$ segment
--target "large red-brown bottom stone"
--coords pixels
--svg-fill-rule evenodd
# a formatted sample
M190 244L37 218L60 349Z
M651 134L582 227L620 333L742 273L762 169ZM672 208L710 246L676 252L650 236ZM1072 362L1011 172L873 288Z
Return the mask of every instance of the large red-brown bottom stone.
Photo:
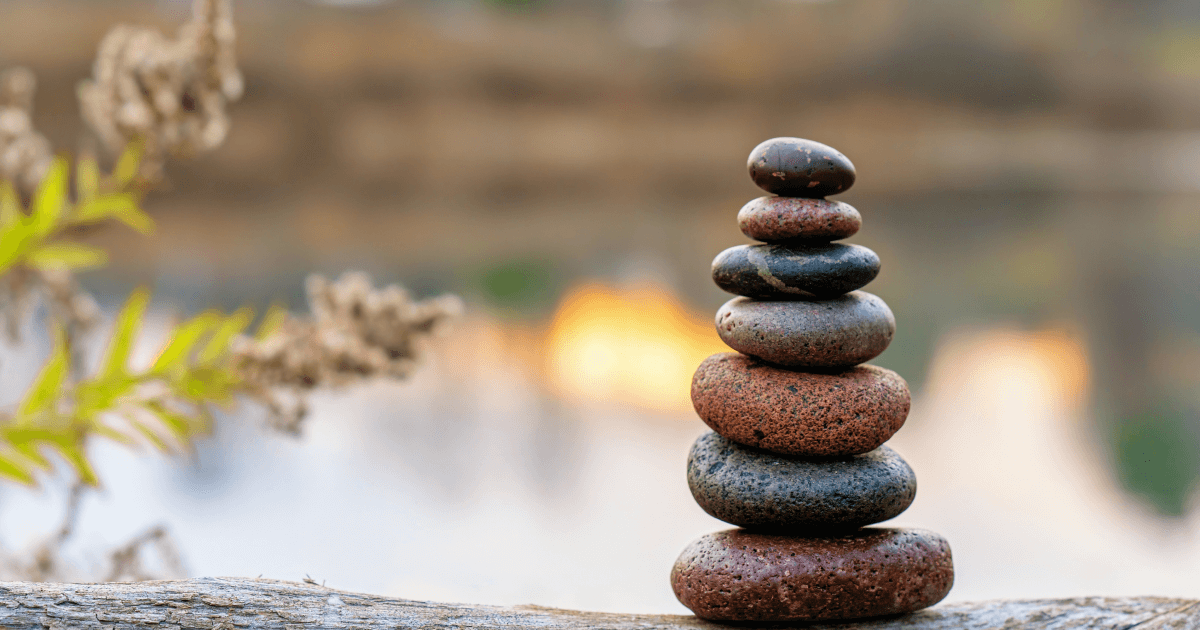
M866 528L844 535L813 538L802 538L752 533L738 528L707 535L691 543L678 558L671 573L671 583L677 598L700 618L715 621L746 622L792 622L846 620L907 613L931 606L946 597L953 583L953 566L948 542L933 532L917 529Z

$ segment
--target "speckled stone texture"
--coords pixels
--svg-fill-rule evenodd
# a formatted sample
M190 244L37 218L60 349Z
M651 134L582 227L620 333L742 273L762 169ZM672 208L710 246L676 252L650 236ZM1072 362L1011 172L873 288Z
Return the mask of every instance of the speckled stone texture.
M709 514L728 523L758 530L795 534L810 534L817 531L854 528L885 521L900 514L911 505L916 493L916 478L911 468L896 452L885 446L863 454L834 459L796 459L742 446L711 432L700 437L694 444L689 455L687 473L689 487L696 502Z
M867 528L843 535L818 538L794 538L732 530L707 535L691 543L678 558L671 573L671 583L677 598L700 618L715 621L766 622L800 622L857 619L907 613L929 607L946 597L953 583L953 564L948 542L934 532L918 529Z
M759 187L769 192L783 196L811 198L823 198L829 195L843 192L852 186L856 177L855 168L848 158L831 147L811 140L789 137L781 137L765 141L754 148L749 156L747 165L751 177Z
M890 343L895 331L895 321L892 312L880 298L861 290L831 299L815 301L759 301L744 297L734 298L720 308L716 317L716 328L721 339L734 350L788 367L820 369L846 368L868 361L883 352Z
M744 445L790 456L841 456L868 452L880 446L902 427L910 410L910 394L905 380L893 371L865 364L836 374L807 373L778 368L753 357L735 353L722 353L708 357L697 369L692 380L691 397L697 414L711 428L724 437Z
M715 283L724 290L733 294L762 299L826 298L841 295L865 286L879 274L880 258L870 249L858 245L829 243L825 244L791 244L741 245L724 250L712 262L712 276Z
M855 208L845 203L830 200L772 196L756 198L744 205L738 213L738 220L741 231L750 238L766 242L779 242L796 240L831 241L849 237L858 232L862 223L861 215Z

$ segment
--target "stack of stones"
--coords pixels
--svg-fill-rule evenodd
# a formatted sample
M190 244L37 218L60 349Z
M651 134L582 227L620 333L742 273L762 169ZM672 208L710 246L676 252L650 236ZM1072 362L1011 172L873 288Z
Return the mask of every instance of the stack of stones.
M733 622L793 622L854 619L912 612L939 602L952 587L953 569L948 542L926 530L864 527L899 516L914 500L917 480L908 464L884 443L904 424L911 403L906 381L890 370L863 364L887 349L896 328L893 314L880 298L858 290L875 278L881 265L876 253L864 247L832 242L856 234L862 221L856 208L824 197L846 191L856 181L852 162L829 146L797 138L778 138L761 143L749 156L749 171L756 184L774 195L749 201L738 216L744 234L765 244L737 246L720 253L713 263L713 279L723 289L738 296L719 309L715 322L722 340L737 352L712 355L696 371L691 392L696 412L713 431L697 439L688 459L688 483L696 502L713 517L741 527L704 536L685 548L671 572L672 587L680 601L703 619Z

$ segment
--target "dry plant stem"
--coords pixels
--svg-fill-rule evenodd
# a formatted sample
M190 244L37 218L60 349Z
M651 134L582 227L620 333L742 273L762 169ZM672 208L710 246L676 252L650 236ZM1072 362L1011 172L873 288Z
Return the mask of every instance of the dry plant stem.
M56 581L67 577L63 574L65 565L61 557L61 548L72 535L77 521L82 498L89 488L83 484L77 482L70 488L62 524L56 534L34 549L31 563L20 571L24 578L34 582Z
M340 591L309 583L233 578L207 578L179 581L100 584L56 584L0 583L0 625L15 630L169 628L255 629L344 628L498 628L554 630L593 628L653 630L717 629L729 626L707 623L690 616L593 613L530 606L506 607L414 601ZM846 630L975 630L1003 628L1009 630L1057 629L1125 630L1136 626L1139 630L1200 629L1200 600L1142 597L996 601L945 605L903 617L846 624L805 626L810 629L839 628Z
M165 527L156 526L109 553L109 567L105 574L105 581L129 580L138 581L185 576L186 572L175 546ZM31 582L59 582L78 578L61 555L63 547L73 535L78 521L82 500L93 488L77 482L72 487L68 495L62 523L55 534L34 548L28 561L9 556L5 561L7 575ZM162 573L157 575L146 570L143 562L144 550L152 546L162 565ZM3 627L3 613L0 611L0 627Z
M129 581L144 581L157 578L146 570L142 561L142 551L149 546L153 546L163 563L166 574L174 576L184 576L186 572L177 550L166 528L158 525L110 553L111 568L104 582Z

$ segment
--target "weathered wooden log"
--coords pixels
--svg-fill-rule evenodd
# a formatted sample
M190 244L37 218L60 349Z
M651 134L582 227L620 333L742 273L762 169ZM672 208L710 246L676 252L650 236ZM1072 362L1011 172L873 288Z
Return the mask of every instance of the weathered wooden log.
M688 616L591 613L530 606L507 607L424 602L345 592L308 583L236 578L202 578L192 580L102 584L0 583L0 627L8 629L152 629L204 628L212 630L330 628L536 628L540 630L592 628L654 630L714 629L723 627ZM869 630L1068 629L1200 630L1200 600L1149 597L1021 600L950 604L902 617L836 625L808 626L812 630L823 628Z

